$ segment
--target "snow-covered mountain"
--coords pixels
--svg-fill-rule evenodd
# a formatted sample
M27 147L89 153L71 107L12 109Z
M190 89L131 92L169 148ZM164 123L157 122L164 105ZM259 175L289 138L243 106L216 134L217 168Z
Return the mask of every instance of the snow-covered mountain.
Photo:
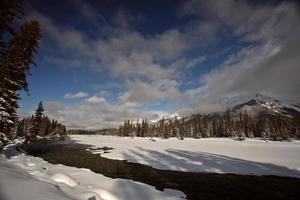
M296 105L285 103L275 98L260 94L252 94L250 95L242 96L238 96L231 98L222 99L224 105L225 104L226 105L228 110L233 117L237 117L241 111L242 112L247 111L247 113L251 116L255 117L259 115L260 114L273 115L277 113L281 115L283 115L287 117L293 117L298 114L300 114L300 105L298 104L294 104ZM223 112L219 112L217 113L210 113L208 117L212 118L223 115Z
M272 115L279 114L288 117L292 118L295 116L300 114L300 104L293 104L285 103L275 98L257 93L255 94L236 96L229 98L224 98L220 99L219 103L223 105L226 109L222 112L212 112L208 114L208 119L211 120L215 118L219 118L224 116L224 113L228 110L231 116L235 118L239 117L240 112L244 112L247 111L248 115L252 117L256 117L261 114L266 115ZM164 121L167 123L175 121L175 117L181 123L183 120L187 122L197 117L198 113L193 113L183 116L175 115L177 116L168 116L164 117ZM162 120L161 118L158 122Z

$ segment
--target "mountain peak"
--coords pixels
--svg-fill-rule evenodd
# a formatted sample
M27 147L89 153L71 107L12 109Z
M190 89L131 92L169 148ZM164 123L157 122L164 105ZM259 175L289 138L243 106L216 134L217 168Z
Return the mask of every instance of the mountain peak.
M225 97L221 98L218 102L226 108L229 109L236 106L240 104L243 104L252 100L259 102L278 102L279 100L275 98L265 95L258 93L253 93L249 94L237 95L229 97Z
M242 111L246 111L251 115L256 116L262 113L270 115L279 114L289 117L292 117L300 113L300 109L297 107L293 105L282 102L279 100L275 98L257 93L249 95L245 96L239 98L243 100L242 104L241 102L233 106L228 108L232 114L236 114Z

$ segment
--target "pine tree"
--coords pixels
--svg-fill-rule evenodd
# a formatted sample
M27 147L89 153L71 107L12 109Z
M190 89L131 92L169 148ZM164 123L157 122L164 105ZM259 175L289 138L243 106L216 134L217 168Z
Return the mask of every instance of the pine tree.
M32 124L31 123L31 127L29 131L29 134L26 135L26 138L25 143L27 143L34 140L39 134L41 131L41 125L43 113L44 110L42 102L40 102L37 109L36 109Z
M207 115L205 115L203 116L202 125L202 136L205 137L209 137L210 135L209 134L208 123L208 119Z
M211 136L216 137L218 135L217 132L217 124L216 119L213 119L212 126L212 132Z
M21 90L28 92L28 85L26 78L31 64L34 64L33 55L36 51L40 37L40 29L38 21L31 21L23 23L20 27L19 30L12 26L14 19L23 17L23 8L20 4L13 0L0 0L0 149L4 141L1 141L1 137L4 140L4 135L12 140L13 136L13 130L17 121L17 111L18 105L17 100L20 99L18 91Z
M197 120L196 118L197 128L197 133L199 138L201 138L203 134L203 130L201 124L201 118L200 114L197 114L197 118L196 116Z
M239 118L239 125L238 138L241 139L245 138L245 125L244 118L241 112L240 111Z

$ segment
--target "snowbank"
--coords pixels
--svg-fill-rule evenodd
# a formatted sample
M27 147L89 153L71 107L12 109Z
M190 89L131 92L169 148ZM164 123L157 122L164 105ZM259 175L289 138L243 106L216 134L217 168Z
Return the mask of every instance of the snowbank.
M113 159L126 160L133 162L150 165L155 168L182 171L204 172L227 173L245 174L268 175L272 175L296 177L300 177L300 141L288 142L267 142L263 140L255 139L248 139L244 141L237 141L227 138L212 138L194 139L188 138L181 140L174 138L162 140L156 137L154 142L147 138L137 138L123 137L87 135L72 135L71 138L79 143L88 144L98 147L103 147L105 146L115 148L106 153L101 156Z
M18 154L11 148L6 153L10 155L10 160L3 155L0 155L0 200L31 200L35 199L52 200L109 200L153 200L157 199L166 200L181 199L186 196L182 192L173 190L166 190L162 192L157 190L151 186L123 179L112 179L83 168L82 169L60 165L53 165L40 158L30 156L23 154Z
M50 179L58 183L63 183L69 186L73 187L79 185L79 183L71 177L65 174L57 173L53 175Z

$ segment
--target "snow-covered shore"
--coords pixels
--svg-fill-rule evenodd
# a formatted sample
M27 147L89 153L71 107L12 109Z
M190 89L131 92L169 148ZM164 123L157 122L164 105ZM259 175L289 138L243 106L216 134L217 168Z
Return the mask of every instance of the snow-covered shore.
M114 148L108 153L102 154L102 156L112 159L126 160L133 162L150 165L158 169L164 169L182 171L207 172L245 174L266 175L273 175L295 177L300 177L300 141L288 142L267 142L263 140L255 139L248 139L244 141L237 141L227 138L211 138L195 139L187 138L182 141L175 138L165 139L155 138L155 142L151 142L149 138L137 138L108 136L84 135L72 135L71 138L79 143L88 144L100 147L106 146Z
M100 147L114 147L106 153L102 151L90 149L92 153L102 153L101 156L113 159L127 160L133 162L146 164L161 169L168 169L182 171L189 171L246 174L267 175L274 175L294 177L300 177L300 141L288 142L266 142L262 140L254 139L248 139L245 141L236 141L226 138L190 139L179 140L174 138L165 140L157 138L153 142L148 138L130 138L107 136L94 136L72 135L71 138L79 143L88 144ZM4 154L0 154L0 200L26 200L37 199L66 200L70 199L83 200L97 200L105 199L110 200L135 199L152 200L156 199L165 200L181 199L186 195L179 191L166 189L162 192L157 190L153 187L148 185L124 179L112 179L93 172L88 169L71 167L63 165L54 165L47 162L40 158L27 155L23 153L19 153L11 146L5 150Z
M17 153L12 147L4 153L11 155L10 159L6 158L4 154L0 155L0 200L37 200L41 199L46 200L116 200L141 200L154 200L159 199L166 200L181 199L186 196L180 191L166 189L162 192L157 190L153 187L145 184L134 182L130 180L120 179L112 179L83 168L82 169L60 165L53 165L40 158Z

